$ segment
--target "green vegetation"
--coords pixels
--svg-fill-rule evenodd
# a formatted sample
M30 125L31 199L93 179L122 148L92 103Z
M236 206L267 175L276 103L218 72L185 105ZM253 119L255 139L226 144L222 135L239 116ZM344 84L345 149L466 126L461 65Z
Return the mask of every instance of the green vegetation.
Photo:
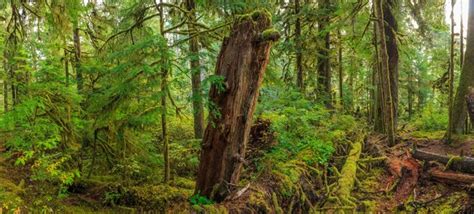
M0 212L135 213L153 211L172 213L221 213L248 212L260 213L357 212L469 212L467 185L458 188L426 180L429 167L449 170L473 154L470 113L474 116L474 104L469 101L474 73L474 13L462 15L469 23L452 29L444 14L452 9L451 1L402 0L302 1L235 0L227 1L192 0L61 0L27 1L12 0L0 2ZM452 157L447 164L422 164L410 156L410 149L421 144L421 148ZM402 162L408 160L418 168L415 184L406 197L397 198L409 168ZM473 8L474 1L457 1L456 6ZM248 28L236 29L243 22ZM454 14L453 18L458 20L462 14ZM210 186L211 194L203 191Z

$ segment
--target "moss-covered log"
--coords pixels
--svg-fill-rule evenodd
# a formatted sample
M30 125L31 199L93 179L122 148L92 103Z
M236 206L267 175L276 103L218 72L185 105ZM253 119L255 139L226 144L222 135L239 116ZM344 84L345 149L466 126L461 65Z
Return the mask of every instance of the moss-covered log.
M413 151L413 157L419 160L428 161L436 161L443 164L447 164L447 166L449 162L449 168L455 170L463 172L474 173L474 158L468 157L450 156L433 153L416 149L416 150Z
M351 197L351 192L354 186L356 177L357 169L357 163L360 157L362 149L362 145L361 141L356 141L358 142L354 142L344 165L343 166L341 171L341 175L338 181L338 188L336 192L336 195L342 203L350 205L352 204L350 199Z

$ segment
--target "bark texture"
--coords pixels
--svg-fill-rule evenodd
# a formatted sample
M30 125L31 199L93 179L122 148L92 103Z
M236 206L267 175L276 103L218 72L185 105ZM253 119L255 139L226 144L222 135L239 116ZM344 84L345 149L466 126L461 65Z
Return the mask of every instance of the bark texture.
M321 6L324 11L318 23L319 32L321 45L319 46L318 51L318 93L322 100L327 106L331 105L331 77L330 52L330 34L327 30L328 25L329 25L331 9L331 2L328 0L321 0Z
M204 114L202 98L201 93L201 70L199 54L199 44L198 37L192 35L197 31L195 28L193 23L196 22L196 18L195 11L196 5L194 0L186 0L186 7L189 12L190 10L190 18L192 23L188 23L189 36L191 37L189 42L190 60L190 66L192 82L192 92L194 124L194 128L195 138L199 139L202 138L204 126Z
M449 156L433 153L426 151L419 150L415 150L414 152L413 150L413 157L419 160L428 161L435 161L447 165L447 168L463 172L474 173L474 158L469 157Z
M81 44L79 32L79 29L76 25L73 32L74 48L75 54L74 52L75 60L75 68L76 74L77 88L80 93L83 89L83 77L81 67Z
M242 16L234 25L230 36L224 39L216 66L216 75L224 77L224 84L215 84L211 87L210 94L211 105L209 122L203 138L199 169L197 178L196 193L221 202L238 183L242 165L244 161L246 145L248 141L252 119L259 93L259 88L262 82L264 73L269 60L269 55L272 41L276 41L279 37L279 33L269 28L271 24L270 15L265 12L258 11L251 14Z
M471 124L474 124L474 89L473 87L469 87L469 92L466 96L466 100L467 108L468 111Z
M464 61L460 77L460 81L455 98L453 108L453 112L452 114L454 130L453 131L457 134L461 134L463 131L464 123L467 116L467 108L465 104L465 98L468 93L470 87L474 87L474 0L469 0L469 12L468 16L467 37L466 49L464 57Z
M387 7L390 12L390 5L389 7L390 0L374 0L374 10L376 17L376 29L378 40L378 45L379 45L377 57L379 66L378 73L379 82L378 83L378 109L381 121L381 127L375 127L375 130L383 133L387 135L389 140L390 145L395 145L396 115L398 99L398 91L397 93L398 85L398 51L396 45L396 41L390 41L395 40L393 32L387 33L391 31L393 26L387 25L394 21L393 14L392 16L385 14L387 10Z
M295 14L297 17L295 25L295 34L296 54L296 58L297 78L297 86L300 90L303 94L305 90L304 75L302 57L301 26L301 21L299 17L300 5L299 0L295 0Z

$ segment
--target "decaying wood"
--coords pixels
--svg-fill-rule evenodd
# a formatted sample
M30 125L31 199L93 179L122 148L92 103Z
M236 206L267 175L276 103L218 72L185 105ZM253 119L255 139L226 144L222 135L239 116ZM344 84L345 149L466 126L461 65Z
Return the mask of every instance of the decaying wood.
M397 182L395 186L396 188L395 194L393 199L398 203L404 202L412 194L413 190L416 186L420 175L419 172L420 166L414 158L407 154L400 158L393 157L388 159L389 170L394 178Z
M451 184L462 184L469 185L474 184L474 175L450 171L445 171L441 169L436 168L428 171L429 175L434 179L443 182Z
M357 167L357 163L360 157L362 149L362 139L352 143L352 147L342 168L340 174L341 174L337 184L338 184L338 188L336 191L336 197L343 203L340 205L354 205L354 202L351 202L351 192L354 186L356 179Z
M446 164L451 163L449 164L449 168L455 170L463 172L474 173L474 158L468 157L450 156L433 153L417 149L413 151L413 157L419 160L428 161L436 161L443 164Z
M210 111L209 122L203 138L199 169L197 179L196 192L217 201L222 201L230 192L234 190L239 181L242 166L245 161L245 151L249 136L250 129L260 87L266 67L269 61L269 55L272 41L277 40L279 35L276 31L269 29L271 26L270 13L259 11L251 14L242 16L234 25L230 36L224 39L216 67L216 75L224 77L224 83L214 83L209 94L212 105Z

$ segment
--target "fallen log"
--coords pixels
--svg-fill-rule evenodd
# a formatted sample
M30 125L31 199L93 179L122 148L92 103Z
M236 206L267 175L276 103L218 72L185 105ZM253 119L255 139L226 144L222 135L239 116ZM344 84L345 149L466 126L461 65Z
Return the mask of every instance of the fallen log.
M342 168L340 177L338 181L338 188L336 192L336 197L345 205L350 205L354 206L355 204L351 199L351 192L354 186L356 177L357 167L357 163L360 157L362 149L362 145L361 141L357 141L352 144L352 147L348 155L345 163Z
M447 168L458 171L470 173L474 173L474 158L468 157L452 156L448 156L429 152L416 149L414 149L413 153L413 157L419 160L428 161L436 161L443 164L448 165L448 167Z
M450 171L446 171L436 168L428 171L429 175L434 179L443 182L451 184L462 184L469 185L474 184L474 175L456 172Z

